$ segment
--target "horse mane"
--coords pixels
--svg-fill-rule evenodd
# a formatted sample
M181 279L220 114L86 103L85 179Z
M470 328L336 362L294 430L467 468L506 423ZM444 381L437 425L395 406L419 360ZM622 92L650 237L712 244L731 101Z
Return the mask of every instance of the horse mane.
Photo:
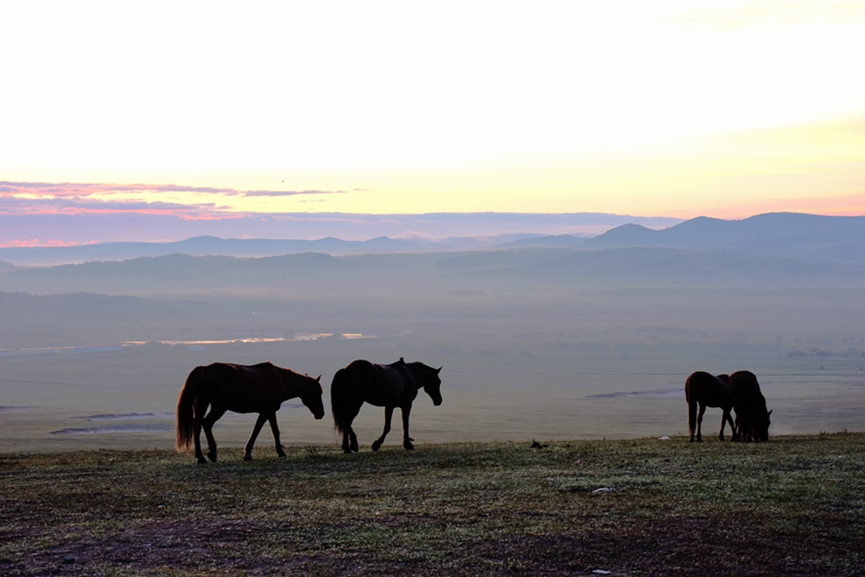
M272 362L268 361L264 361L266 362L259 363L255 365L252 365L252 368L264 370L267 369L277 369L282 368L275 365Z

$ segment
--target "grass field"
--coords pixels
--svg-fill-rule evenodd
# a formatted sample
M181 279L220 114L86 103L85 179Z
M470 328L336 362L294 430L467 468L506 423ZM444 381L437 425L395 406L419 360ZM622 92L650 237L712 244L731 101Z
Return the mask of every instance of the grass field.
M593 575L862 575L865 560L865 433L778 437L765 444L687 443L685 438L551 442L539 449L525 442L421 445L412 453L390 445L378 453L342 454L332 447L290 447L283 461L266 444L256 450L256 461L242 462L240 449L222 450L219 463L197 466L190 455L161 451L98 451L0 455L0 572L4 575Z

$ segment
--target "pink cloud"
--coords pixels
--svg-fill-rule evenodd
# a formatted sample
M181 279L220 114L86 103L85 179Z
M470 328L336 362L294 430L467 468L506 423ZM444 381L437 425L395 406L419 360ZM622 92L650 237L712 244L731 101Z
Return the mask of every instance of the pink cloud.
M99 241L94 240L83 242L74 242L50 239L43 241L37 238L24 240L9 240L0 244L0 247L6 248L9 247L57 247L76 246L92 244L97 244Z
M240 190L231 188L186 186L169 184L163 185L137 183L133 184L22 182L0 181L0 214L106 214L132 212L147 214L176 215L184 219L213 218L226 218L232 215L228 207L210 202L200 202L187 204L158 202L146 202L139 200L116 200L107 195L114 193L140 192L156 195L163 193L193 193L243 197L275 197L346 194L346 191L300 190Z

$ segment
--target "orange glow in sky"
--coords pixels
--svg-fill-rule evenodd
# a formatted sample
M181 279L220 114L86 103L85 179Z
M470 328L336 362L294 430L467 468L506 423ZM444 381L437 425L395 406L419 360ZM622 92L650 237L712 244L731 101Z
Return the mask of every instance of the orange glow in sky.
M51 4L9 3L0 6L0 21L6 23L0 42L0 70L4 83L0 120L0 182L59 184L53 192L0 188L0 197L14 198L21 211L28 199L65 198L89 203L85 210L162 210L185 205L213 213L284 212L413 213L436 212L606 212L638 215L743 217L762 212L789 211L852 215L865 212L865 1L688 1L514 4L491 2L284 4L60 2ZM64 189L61 183L110 183L102 188ZM56 210L75 211L74 202Z

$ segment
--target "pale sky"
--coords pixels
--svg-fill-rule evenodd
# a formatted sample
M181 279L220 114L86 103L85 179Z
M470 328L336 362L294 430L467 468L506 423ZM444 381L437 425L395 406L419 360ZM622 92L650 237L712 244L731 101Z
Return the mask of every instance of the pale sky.
M764 212L787 211L865 215L865 1L696 2L691 0L639 2L211 2L4 2L0 8L0 200L0 212L159 210L168 205L190 205L214 212L311 212L400 213L491 211L504 212L603 212L649 216L741 218Z

